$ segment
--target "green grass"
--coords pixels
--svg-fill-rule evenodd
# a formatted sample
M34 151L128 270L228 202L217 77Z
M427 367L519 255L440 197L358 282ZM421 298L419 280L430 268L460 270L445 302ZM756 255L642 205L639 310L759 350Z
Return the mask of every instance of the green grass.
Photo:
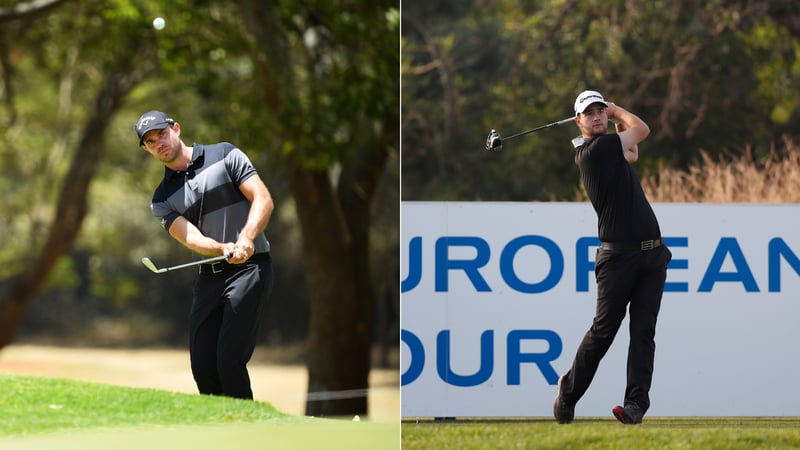
M143 449L147 450L189 448L195 450L227 448L302 448L383 449L400 448L399 424L292 416L281 413L268 403L137 388L130 388L60 379L0 374L0 446L3 450L52 449Z
M284 419L290 417L279 412L268 403L236 400L229 398L184 394L148 389L123 388L116 386L48 378L0 375L0 435L23 435L80 428L170 424L176 425L218 423L249 422Z
M800 418L773 417L769 418L747 417L711 418L647 418L641 426L624 426L612 418L579 418L571 425L558 425L551 419L501 420L457 420L449 422L419 421L403 421L402 426L402 450L429 449L631 449L779 449L800 448Z

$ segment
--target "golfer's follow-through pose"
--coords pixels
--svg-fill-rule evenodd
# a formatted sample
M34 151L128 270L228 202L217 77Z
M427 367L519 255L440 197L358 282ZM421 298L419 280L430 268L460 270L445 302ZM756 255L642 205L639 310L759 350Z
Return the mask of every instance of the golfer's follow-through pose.
M590 328L580 343L571 369L559 379L554 415L558 423L572 423L576 404L588 389L600 363L610 346L626 314L626 307L630 309L630 339L627 364L627 383L623 405L611 409L616 418L624 424L639 424L650 405L649 395L654 362L656 322L666 278L666 268L673 255L663 244L657 219L642 189L639 179L631 165L638 159L638 144L648 136L649 128L639 117L612 103L606 102L597 91L584 91L575 100L576 123L582 135L573 142L576 147L575 161L587 194L597 214L601 245L596 254L595 271L597 290L596 314ZM618 122L617 133L607 134L609 119Z
M230 143L184 145L180 125L161 111L150 111L143 114L135 125L140 146L166 166L164 177L154 194L151 204L152 213L173 238L202 257L228 255L228 260L200 265L199 275L195 284L189 324L191 369L200 393L247 399L253 398L247 366L254 350L261 307L267 300L272 281L270 246L263 232L269 221L274 205L269 192L246 155Z

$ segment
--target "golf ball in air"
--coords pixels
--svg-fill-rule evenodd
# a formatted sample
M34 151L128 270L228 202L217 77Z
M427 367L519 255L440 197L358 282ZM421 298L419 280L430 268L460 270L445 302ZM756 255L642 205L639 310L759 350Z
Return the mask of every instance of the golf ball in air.
M158 17L153 20L153 27L157 30L162 30L165 26L165 21L162 17Z

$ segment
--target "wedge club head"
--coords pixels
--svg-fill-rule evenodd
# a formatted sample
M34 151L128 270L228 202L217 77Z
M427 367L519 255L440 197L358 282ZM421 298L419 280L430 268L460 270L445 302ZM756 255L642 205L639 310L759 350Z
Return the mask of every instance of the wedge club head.
M155 273L162 273L167 271L167 269L166 268L158 269L151 260L147 257L143 257L141 260L142 264L150 270Z

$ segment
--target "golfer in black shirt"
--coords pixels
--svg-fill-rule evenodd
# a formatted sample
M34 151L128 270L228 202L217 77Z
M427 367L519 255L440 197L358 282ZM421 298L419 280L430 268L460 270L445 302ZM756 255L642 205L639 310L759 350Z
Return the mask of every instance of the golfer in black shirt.
M576 148L575 161L587 194L598 217L598 231L601 245L596 254L595 271L597 290L596 314L592 324L579 346L571 369L559 379L557 395L554 406L554 416L558 423L569 423L573 420L575 406L588 389L602 359L610 347L629 308L630 314L630 339L627 364L627 382L623 405L612 408L613 415L624 424L639 424L650 405L649 393L653 371L656 323L666 278L666 270L672 254L663 244L657 219L643 191L637 175L631 165L638 160L638 144L648 136L649 128L639 117L612 103L608 102L597 91L583 91L575 101L576 122L582 135L574 141ZM607 134L609 120L617 122L616 133Z

